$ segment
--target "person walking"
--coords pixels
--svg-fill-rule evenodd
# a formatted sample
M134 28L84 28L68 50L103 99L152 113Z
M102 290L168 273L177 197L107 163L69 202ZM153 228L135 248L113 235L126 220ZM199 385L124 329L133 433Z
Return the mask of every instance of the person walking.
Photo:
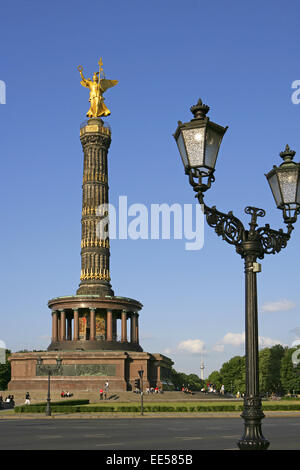
M30 405L30 400L31 400L29 392L27 392L25 398L25 405Z
M100 389L100 393L99 391L100 395L100 400L103 400L103 389Z

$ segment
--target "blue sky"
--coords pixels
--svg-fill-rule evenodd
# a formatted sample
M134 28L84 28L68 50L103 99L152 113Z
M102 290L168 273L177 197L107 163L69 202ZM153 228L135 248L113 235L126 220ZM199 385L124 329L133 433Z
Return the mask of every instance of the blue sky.
M210 3L198 0L172 0L142 2L134 0L108 2L54 1L50 3L34 1L1 4L0 53L0 79L6 83L6 105L0 104L1 137L0 142L1 172L0 200L2 205L1 244L1 326L0 339L14 351L24 348L47 348L51 332L51 318L47 303L50 298L76 293L80 273L80 233L82 153L78 130L88 108L88 91L81 87L77 65L82 65L88 77L96 70L98 59L102 57L107 78L118 79L120 84L106 92L106 104L113 113L107 120L112 129L112 142L109 155L110 202L117 206L119 195L127 195L128 204L177 203L184 204L195 203L193 192L184 173L173 135L178 120L187 121L192 117L189 108L201 97L210 107L210 119L229 128L223 140L216 168L216 181L205 200L223 211L231 210L247 224L244 207L251 205L264 208L268 213L261 224L270 223L275 229L283 226L281 214L276 208L264 174L281 161L278 155L287 143L298 152L294 158L300 160L300 105L292 103L292 83L300 78L299 61L299 2L268 1L262 2L217 1ZM140 300L144 306L141 315L141 343L145 351L165 353L174 359L176 370L200 373L201 349L206 367L206 375L234 355L243 353L244 311L244 294L243 263L232 247L221 240L210 227L206 226L204 247L198 251L186 251L183 240L113 240L111 244L111 268L112 284L116 294ZM262 347L277 341L290 346L297 337L300 299L298 280L300 229L297 225L287 249L262 261L262 273L258 275L259 311L259 331Z

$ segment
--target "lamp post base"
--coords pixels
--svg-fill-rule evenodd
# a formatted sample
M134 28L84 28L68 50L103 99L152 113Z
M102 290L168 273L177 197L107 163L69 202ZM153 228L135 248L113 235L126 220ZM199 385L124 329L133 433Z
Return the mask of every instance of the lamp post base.
M46 414L46 416L51 416L51 408L50 401L51 400L47 399Z
M265 416L262 410L261 402L261 398L248 398L246 397L244 401L244 409L241 415L245 422L244 425L244 433L240 440L237 443L240 450L267 450L270 444L268 440L264 438L261 428L261 421Z
M245 434L237 444L240 450L267 450L270 444L268 440L263 437L260 426L248 424L248 429L245 430Z

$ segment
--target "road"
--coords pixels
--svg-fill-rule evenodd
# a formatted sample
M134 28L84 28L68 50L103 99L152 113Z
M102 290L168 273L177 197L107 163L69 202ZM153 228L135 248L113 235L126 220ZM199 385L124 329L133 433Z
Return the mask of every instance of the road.
M83 419L6 419L0 421L0 450L76 450L192 450L196 449L205 450L237 450L236 441L241 437L243 425L240 418L156 418L136 419L132 418L112 419ZM300 418L283 417L279 418L265 418L263 425L264 436L271 442L270 450L300 450Z

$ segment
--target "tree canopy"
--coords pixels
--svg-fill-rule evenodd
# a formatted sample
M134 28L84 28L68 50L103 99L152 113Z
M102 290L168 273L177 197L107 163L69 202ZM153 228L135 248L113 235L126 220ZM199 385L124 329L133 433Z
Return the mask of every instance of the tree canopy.
M183 387L187 387L188 388L192 391L200 391L202 387L203 389L204 383L205 382L201 380L198 375L194 374L186 374L181 372L177 372L174 368L171 371L172 382L175 387L175 388L180 389Z
M9 361L8 362L8 357L11 353L11 351L10 350L6 350L6 363L4 364L0 364L0 390L6 390L9 382L11 378L11 365Z
M261 394L274 394L278 395L300 393L300 359L298 365L298 358L293 365L293 354L298 348L288 348L279 344L269 348L265 348L259 351L259 382ZM220 371L214 371L209 375L208 382L215 384L218 390L223 383L227 392L236 394L239 391L245 394L245 356L236 356L223 364ZM299 360L300 358L300 350L299 352Z

